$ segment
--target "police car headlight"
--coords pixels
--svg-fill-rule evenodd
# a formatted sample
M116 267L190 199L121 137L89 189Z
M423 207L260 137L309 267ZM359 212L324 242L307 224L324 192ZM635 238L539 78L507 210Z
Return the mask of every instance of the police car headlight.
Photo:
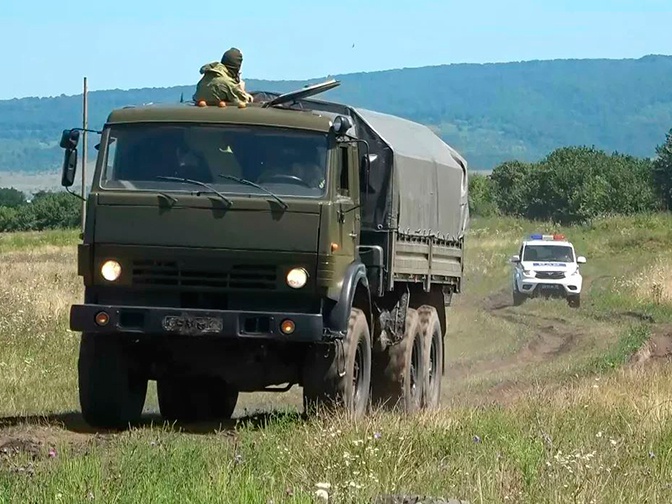
M302 288L306 283L308 278L308 274L306 270L302 268L294 268L288 272L286 279L287 285L292 288L297 289Z
M531 270L523 270L523 275L527 277L533 277L535 276L535 272Z
M104 279L111 282L116 281L119 277L121 273L121 265L117 261L113 260L109 260L102 264L101 273Z

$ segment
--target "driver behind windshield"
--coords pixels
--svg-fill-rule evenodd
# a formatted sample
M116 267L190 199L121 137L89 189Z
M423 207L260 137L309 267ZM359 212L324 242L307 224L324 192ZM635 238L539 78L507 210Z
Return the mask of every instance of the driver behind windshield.
M568 247L562 246L544 246L530 245L525 248L523 260L526 261L537 261L544 262L542 261L565 262L573 262L572 250Z
M277 165L272 165L272 168L264 171L258 179L258 183L268 182L276 175L293 177L303 182L311 188L316 189L324 189L326 181L324 177L323 169L317 161L317 152L306 155L305 150L301 150L288 147L282 147L276 157L274 155L274 161L277 160Z
M315 188L324 189L325 183L326 182L323 175L322 170L318 164L310 161L306 161L302 162L293 162L291 166L290 173L306 182L311 188Z

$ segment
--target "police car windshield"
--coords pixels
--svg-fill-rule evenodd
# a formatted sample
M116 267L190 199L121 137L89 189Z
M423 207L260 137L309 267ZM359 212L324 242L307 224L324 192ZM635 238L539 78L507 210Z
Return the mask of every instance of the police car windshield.
M101 188L109 189L171 191L194 192L194 187L177 179L189 179L204 183L225 194L252 193L267 196L269 191L279 196L322 197L326 193L328 138L325 133L289 130L280 128L255 126L137 123L139 124L113 125L109 130L109 139L103 138L103 145L107 145L106 156L101 176ZM250 181L266 189L239 183L240 179Z
M574 262L574 257L572 247L561 245L526 245L523 252L522 261L529 262Z

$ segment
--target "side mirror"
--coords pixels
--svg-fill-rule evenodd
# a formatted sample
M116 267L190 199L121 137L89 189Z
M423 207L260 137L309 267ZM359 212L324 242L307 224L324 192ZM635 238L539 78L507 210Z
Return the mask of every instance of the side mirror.
M586 258L583 256L578 256L576 262L579 264L585 264L586 262Z
M77 150L73 148L67 148L65 151L62 169L62 175L61 182L62 186L67 187L71 187L74 182L76 171L78 155L77 154Z
M516 264L520 262L520 258L519 255L513 255L510 260L510 262Z
M76 149L78 145L80 135L80 131L75 129L67 129L63 130L60 142L60 147L64 149Z
M360 177L359 178L360 192L364 192L368 195L369 189L369 179L371 163L371 159L372 155L367 156L366 154L361 157L361 162L359 172ZM377 155L373 154L374 158Z

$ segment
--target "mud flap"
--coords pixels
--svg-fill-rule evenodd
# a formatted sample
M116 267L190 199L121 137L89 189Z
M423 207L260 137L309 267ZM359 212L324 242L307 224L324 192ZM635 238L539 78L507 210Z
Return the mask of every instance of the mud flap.
M328 312L325 317L326 321L326 325L331 331L343 334L344 336L347 332L350 312L357 287L360 282L366 290L370 307L370 295L368 278L366 274L366 266L360 261L353 261L347 268L343 277L342 286L338 300ZM370 319L371 313L365 313L367 319Z

